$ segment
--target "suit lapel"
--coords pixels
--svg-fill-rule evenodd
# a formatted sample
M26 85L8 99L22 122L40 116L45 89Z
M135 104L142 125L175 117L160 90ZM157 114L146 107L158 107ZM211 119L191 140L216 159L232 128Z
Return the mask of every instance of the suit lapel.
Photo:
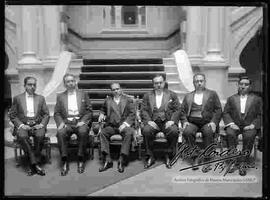
M249 109L254 98L252 95L249 95L248 94L246 103L245 108L245 116L244 114L245 118L247 114L248 113Z
M210 94L208 90L204 90L203 95L202 107L202 111L203 111L208 99L209 99Z
M240 95L236 95L235 97L234 95L234 99L237 110L237 112L240 118L241 116L241 112L240 99Z
M166 112L167 108L170 98L170 95L168 91L166 90L164 90L163 97L162 96L161 108L163 105Z
M68 115L68 100L67 89L63 94L62 99L64 106L64 107L66 111L67 117Z
M34 114L36 117L38 109L39 99L37 95L35 93L34 96Z
M113 99L112 97L111 102L110 104L112 108L117 114L118 115L121 117L121 116L120 112L118 108L119 108L115 101ZM119 104L121 101L120 99L120 101Z
M188 110L188 114L187 112L188 116L189 116L191 109L192 104L194 100L194 95L195 91L194 91L187 96Z
M78 112L80 113L81 104L82 94L80 91L76 90L76 94L77 104Z
M21 96L20 94L20 99L24 114L24 116L27 116L27 112L26 97L26 92L24 92Z
M127 99L125 97L121 96L120 101L120 108L121 116L123 114L125 107L127 103Z
M152 91L149 96L149 100L152 113L153 112L154 106L155 104L156 106L156 100L155 96L154 91Z

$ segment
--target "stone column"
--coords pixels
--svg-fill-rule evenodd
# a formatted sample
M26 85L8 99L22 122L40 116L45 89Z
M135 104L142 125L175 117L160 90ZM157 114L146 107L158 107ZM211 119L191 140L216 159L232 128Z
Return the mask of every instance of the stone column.
M186 47L189 58L191 62L192 63L197 62L203 58L202 53L202 14L201 7L195 6L189 6L191 7L187 7L187 11L186 34Z
M205 58L204 59L208 61L215 61L215 62L224 60L221 55L221 43L222 45L221 38L221 33L222 27L224 24L222 20L221 21L222 9L219 7L208 7L207 24L207 53Z
M218 94L223 105L224 105L225 101L227 97L228 79L228 63L224 58L222 52L222 41L221 34L224 27L224 7L204 7L205 11L207 14L207 22L206 37L207 39L205 51L205 56L203 62L200 66L200 71L206 75L207 83L207 87L216 91Z
M122 25L120 24L122 24L121 19L122 21L121 16L121 12L122 6L115 6L115 20L116 28L121 28Z
M37 57L37 53L38 35L37 18L38 20L37 13L37 6L22 6L21 27L22 50L22 56L20 60L19 59L19 64L23 65L24 64L37 64L37 65L41 64L41 62Z
M47 59L56 60L59 56L61 47L60 34L60 10L59 6L42 6L43 10L43 15L44 29L45 33L44 37L46 49L45 54L45 59Z

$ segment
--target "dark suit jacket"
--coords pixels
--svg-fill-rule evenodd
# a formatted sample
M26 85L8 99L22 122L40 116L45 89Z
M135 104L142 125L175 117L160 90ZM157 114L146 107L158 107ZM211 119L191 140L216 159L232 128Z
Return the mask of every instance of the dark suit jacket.
M79 121L85 122L86 124L90 125L92 121L92 107L88 94L82 91L78 90L76 90L77 102L77 104L79 112ZM68 101L67 90L57 95L57 99L56 104L54 110L54 119L58 128L63 121L65 123L67 119L68 115Z
M202 111L202 116L205 120L214 122L218 128L218 126L222 116L222 109L220 101L218 96L216 92L208 89L205 89L203 94ZM188 121L188 117L190 113L192 104L194 100L194 97L195 91L193 91L187 94L186 94L184 98L181 106L180 117L182 123L186 122Z
M244 121L244 126L247 126L251 124L254 124L256 129L260 129L261 127L262 104L262 102L261 98L256 95L252 94L249 94L247 98L245 110ZM238 94L234 94L228 98L224 108L223 117L224 122L225 126L230 123L233 122L237 125L239 126L240 124L241 116L240 99L240 95Z
M25 92L23 93L18 95L13 98L13 102L11 108L9 112L9 116L16 129L22 124L26 124L27 123L27 119L26 115L27 113L26 100ZM45 99L42 95L34 94L34 111L35 115L34 118L36 123L38 124L42 123L46 129L50 117L48 108L46 104Z
M116 127L120 126L123 122L127 122L130 126L133 126L134 125L135 115L135 109L134 104L132 99L122 95L120 99L119 105L116 104L112 97L110 97L110 96L106 98L103 105L100 111L106 115L106 126L110 125L111 126ZM120 106L120 110L119 108Z
M160 111L164 111L165 113L166 121L174 121L175 124L178 124L179 120L178 113L180 106L179 100L176 94L176 93L173 92L167 89L164 89L164 92L160 108L159 109ZM142 104L141 109L141 116L142 120L145 125L150 121L154 121L153 117L154 117L153 113L154 107L156 104L156 99L154 90L144 95Z

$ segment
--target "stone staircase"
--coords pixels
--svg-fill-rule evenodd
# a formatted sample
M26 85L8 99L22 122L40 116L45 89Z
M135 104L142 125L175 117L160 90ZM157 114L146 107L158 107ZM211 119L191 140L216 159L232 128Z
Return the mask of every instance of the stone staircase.
M93 108L93 120L94 124L96 124L99 112L102 105L106 96L111 94L110 85L113 82L119 82L125 93L141 99L145 93L151 91L153 86L152 83L152 78L157 74L163 74L166 76L162 59L105 59L107 60L99 59L83 59L83 65L81 69L81 73L79 76L80 80L78 83L78 87L88 92Z

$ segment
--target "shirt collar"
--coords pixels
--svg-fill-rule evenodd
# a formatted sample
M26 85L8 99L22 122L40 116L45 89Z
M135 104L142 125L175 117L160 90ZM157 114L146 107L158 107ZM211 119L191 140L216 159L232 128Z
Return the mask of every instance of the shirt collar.
M240 95L240 98L247 98L248 95L246 94L244 95Z
M74 90L72 91L67 91L67 93L68 95L72 95L76 94L76 91Z
M26 93L26 97L34 97L34 94L29 94L27 91Z

